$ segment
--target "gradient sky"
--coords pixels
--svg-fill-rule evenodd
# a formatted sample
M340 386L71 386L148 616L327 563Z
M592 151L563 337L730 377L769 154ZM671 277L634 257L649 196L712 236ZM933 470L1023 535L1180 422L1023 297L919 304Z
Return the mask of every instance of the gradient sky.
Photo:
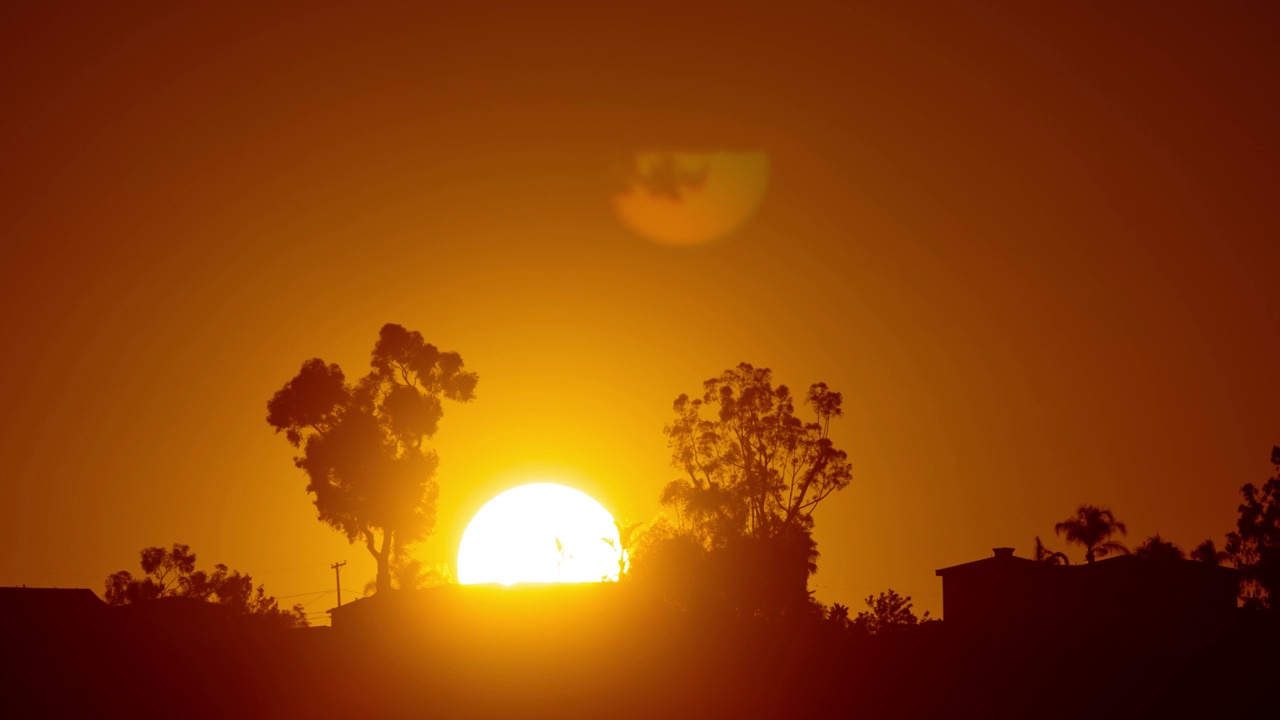
M100 587L108 572L135 567L141 546L189 542L204 564L226 562L283 597L332 587L331 561L348 559L343 585L357 589L374 574L369 554L318 522L287 444L265 422L265 400L314 355L361 374L380 325L396 321L461 355L481 379L475 404L447 407L440 434L440 525L418 554L451 563L467 520L488 498L521 481L559 480L590 493L621 519L651 519L660 487L675 476L661 431L675 397L742 360L767 367L796 390L821 379L845 394L846 416L832 432L854 461L855 482L818 510L819 599L852 604L890 586L937 613L942 591L933 569L985 556L998 544L1028 551L1080 502L1110 504L1137 540L1156 531L1186 547L1233 529L1239 486L1267 478L1270 447L1280 441L1276 273L1280 261L1276 5L1267 3L939 3L726 5L526 3L470 9L423 2L373 9L221 3L73 4L21 2L0 6L0 321L3 423L0 438L0 583ZM637 236L613 214L614 168L637 148L767 151L771 176L760 210L737 232L706 245L672 247Z

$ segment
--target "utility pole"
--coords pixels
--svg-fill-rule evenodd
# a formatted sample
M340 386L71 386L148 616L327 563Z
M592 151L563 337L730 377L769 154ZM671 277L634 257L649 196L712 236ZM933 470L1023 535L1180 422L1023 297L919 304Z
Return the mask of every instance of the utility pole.
M341 593L340 572L340 568L348 564L345 561L341 562L336 562L330 567L335 570L336 587L337 593L337 606L341 608Z

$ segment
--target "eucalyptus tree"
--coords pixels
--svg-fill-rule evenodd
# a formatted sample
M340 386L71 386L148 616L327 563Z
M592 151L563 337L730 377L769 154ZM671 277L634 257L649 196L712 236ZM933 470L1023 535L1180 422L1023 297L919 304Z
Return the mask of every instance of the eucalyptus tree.
M704 382L700 399L681 394L672 405L676 418L664 428L674 465L683 476L664 487L661 502L675 509L681 525L696 529L709 547L719 546L736 535L764 538L780 536L795 526L807 530L813 527L813 512L825 498L849 485L853 473L845 451L837 448L829 436L831 421L842 416L842 396L821 383L811 385L803 401L813 414L807 422L798 415L795 401L787 385L773 385L771 370L744 363Z
M1243 576L1242 598L1247 606L1265 608L1280 608L1280 447L1273 447L1271 461L1278 471L1259 488L1250 482L1241 488L1243 501L1238 507L1237 530L1227 534L1226 553Z
M852 470L845 451L837 448L830 437L831 421L842 416L842 396L823 383L811 384L802 401L811 414L803 420L788 386L774 385L771 370L744 363L704 382L701 397L678 396L673 405L675 419L664 427L673 466L681 475L663 488L659 502L674 511L675 531L666 538L666 555L687 560L691 547L701 549L704 576L715 578L714 589L733 611L752 613L817 613L820 609L807 590L808 577L817 571L818 549L812 535L815 509L828 497L850 485ZM663 553L661 542L651 542L645 551Z
M459 353L445 352L424 341L422 335L396 324L383 325L371 354L370 371L356 382L349 382L341 368L315 357L303 363L301 370L269 399L267 422L301 453L294 458L295 465L304 471L320 520L344 534L350 543L362 542L377 564L376 587L380 592L392 588L391 571L397 548L423 539L435 529L438 455L426 442L435 436L443 416L444 400L467 402L473 399L478 377L466 369Z
M128 569L113 573L106 578L104 597L108 605L117 606L149 602L163 598L180 597L211 602L227 607L237 614L253 616L286 626L305 627L307 623L305 609L299 603L287 610L280 608L276 599L266 594L263 585L254 586L251 576L229 569L225 564L216 564L212 573L196 569L196 556L186 544L175 543L170 550L160 547L146 547L140 553L141 576L134 576Z

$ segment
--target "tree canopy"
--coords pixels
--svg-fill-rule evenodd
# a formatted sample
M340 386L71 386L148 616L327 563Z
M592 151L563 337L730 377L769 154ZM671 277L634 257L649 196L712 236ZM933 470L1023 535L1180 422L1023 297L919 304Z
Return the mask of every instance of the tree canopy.
M1238 507L1237 530L1227 535L1226 551L1242 574L1244 580L1243 595L1246 606L1265 608L1276 606L1276 598L1280 596L1280 447L1273 447L1271 461L1278 472L1259 488L1251 483L1245 485L1241 490L1243 501Z
M1136 556L1159 561L1172 561L1185 559L1186 555L1182 548L1173 542L1164 540L1159 533L1149 537L1132 552Z
M672 405L676 417L665 429L674 467L682 471L682 477L666 485L660 500L677 511L681 526L696 532L709 547L721 546L732 536L742 534L758 537L773 537L790 525L812 528L814 510L826 497L848 486L853 474L845 452L837 448L829 437L831 419L842 417L842 396L821 382L811 385L803 403L813 411L813 421L805 422L796 413L795 402L787 385L773 386L771 370L744 363L704 382L701 399L681 394Z
M1212 539L1206 539L1193 549L1189 555L1190 559L1207 564L1215 566L1219 566L1231 557L1225 550L1219 550Z
M212 573L195 569L196 557L187 544L175 544L170 550L160 547L146 547L139 553L143 577L134 577L127 569L108 575L105 584L105 598L108 604L114 606L151 601L167 597L183 597L212 602L228 607L237 614L259 616L289 626L307 626L304 607L297 603L289 610L280 609L275 598L266 594L262 584L254 587L251 576L230 570L223 564L216 564Z
M377 561L377 589L391 589L390 568L398 546L422 540L435 529L438 456L425 443L436 434L443 414L443 399L466 403L474 397L478 376L465 370L461 356L425 342L422 335L396 324L384 324L371 354L370 371L356 382L348 382L341 368L317 358L304 362L299 372L269 400L267 421L302 453L293 460L306 473L320 520L343 533L351 543L362 542Z
M913 604L910 596L902 596L890 589L875 596L868 596L864 601L870 610L859 612L852 622L852 628L874 635L884 635L896 633L914 627L923 622L931 622L930 613L926 611L922 616L917 616L913 610Z
M675 595L687 598L690 587L705 587L706 593L746 613L813 609L807 590L807 578L817 570L818 550L812 535L814 511L825 498L849 485L852 473L845 451L837 448L829 436L831 420L842 416L842 395L819 382L810 386L803 403L813 414L808 422L799 417L791 391L784 385L773 385L771 370L744 363L704 382L701 397L679 396L673 404L675 419L664 427L673 466L682 474L663 488L659 501L674 513L674 522L654 523L638 541L635 563L638 577L654 578L662 568Z

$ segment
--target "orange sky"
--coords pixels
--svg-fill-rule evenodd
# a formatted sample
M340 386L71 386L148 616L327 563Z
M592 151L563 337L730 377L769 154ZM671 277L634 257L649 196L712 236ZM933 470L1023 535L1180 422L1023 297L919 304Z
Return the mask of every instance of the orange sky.
M396 321L461 354L482 379L474 405L447 407L440 435L440 525L420 554L451 563L466 520L492 495L523 480L558 479L587 491L621 518L651 518L661 486L674 477L661 431L674 397L740 361L767 366L795 389L821 379L846 395L846 417L832 433L854 462L855 482L818 511L819 599L849 603L891 586L937 612L942 597L933 569L983 556L996 544L1026 549L1081 502L1109 504L1139 538L1156 531L1187 546L1233 528L1238 486L1266 479L1270 446L1280 441L1280 387L1275 374L1280 220L1274 210L1280 120L1273 8L1266 4L1110 3L781 5L775 11L660 3L567 5L535 3L467 10L431 2L369 10L206 3L137 5L9 3L0 8L0 281L4 425L0 437L0 582L90 587L135 562L141 546L188 542L204 563L227 562L284 596L332 587L331 561L350 560L343 583L356 589L374 574L368 553L317 522L289 447L265 422L265 400L312 355L361 373L379 326ZM758 214L717 243L678 248L637 237L612 214L613 168L637 148L766 150L771 174Z

